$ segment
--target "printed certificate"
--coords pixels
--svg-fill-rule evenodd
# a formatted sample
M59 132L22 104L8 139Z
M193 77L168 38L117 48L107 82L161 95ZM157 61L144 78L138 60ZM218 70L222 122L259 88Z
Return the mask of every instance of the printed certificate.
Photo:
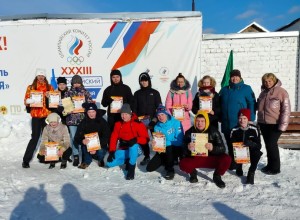
M59 159L58 152L58 148L59 144L56 142L46 142L45 145L46 149L45 156L45 161L58 161Z
M89 151L87 152L94 151L101 149L101 147L99 137L97 132L92 132L94 133L84 134L85 138L89 140L89 143L87 145L87 151Z
M178 120L183 121L184 119L185 114L185 110L183 106L179 105L176 105L172 106L172 113L173 117L177 119Z
M156 132L153 132L152 135L153 135L153 139L156 143L155 146L153 146L152 150L156 152L163 153L167 152L166 151L166 139L164 134Z
M123 97L119 96L112 96L110 97L114 100L113 101L110 105L110 112L113 113L120 113L121 108L123 104Z
M150 121L150 116L140 116L138 117L139 121L140 121L147 127L149 125Z
M204 111L208 113L212 110L212 97L208 96L199 96L199 109Z
M30 97L33 101L34 99L34 103L30 104L30 107L43 107L43 92L34 90L33 89L30 93Z
M239 164L245 164L250 163L250 156L249 147L245 146L244 146L243 142L235 142L231 144L233 145L234 158L235 162Z
M72 113L80 113L84 112L84 107L83 109L82 105L85 101L85 97L83 96L73 96L72 99L74 105L74 109Z
M59 91L50 91L49 94L49 99L48 97L49 104L49 108L57 108L61 100L60 93Z
M192 153L192 156L208 156L208 149L205 148L205 144L208 143L208 134L206 133L191 133L191 142L195 143L195 149Z

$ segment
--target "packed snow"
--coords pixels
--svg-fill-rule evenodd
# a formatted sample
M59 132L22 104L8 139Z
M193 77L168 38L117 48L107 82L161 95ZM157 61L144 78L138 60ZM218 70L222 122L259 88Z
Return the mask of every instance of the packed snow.
M0 219L135 219L267 219L299 219L300 203L300 151L294 150L280 149L282 166L280 175L270 176L264 174L259 170L266 165L266 155L264 147L262 149L264 153L259 163L254 185L244 185L248 166L244 166L244 174L242 178L236 176L234 171L227 171L223 177L227 188L219 189L212 181L213 169L198 169L198 183L190 184L188 175L182 172L175 165L176 173L174 180L167 180L163 179L164 169L160 168L157 172L147 173L144 166L137 165L135 179L129 181L125 179L122 167L109 168L100 168L95 161L85 170L81 170L69 163L65 170L60 170L58 165L52 170L47 169L49 165L39 163L35 156L30 165L31 169L25 169L21 166L22 158L31 135L30 116L28 114L17 116L0 116L0 153L1 157L0 182ZM143 159L142 155L139 160Z

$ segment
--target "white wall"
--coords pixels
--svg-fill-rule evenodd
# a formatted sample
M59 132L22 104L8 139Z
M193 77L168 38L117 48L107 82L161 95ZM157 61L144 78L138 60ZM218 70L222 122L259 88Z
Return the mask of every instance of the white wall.
M297 89L299 86L298 78L299 74L299 31L293 32L282 32L260 33L231 34L223 35L204 35L203 38L201 52L201 77L204 75L210 75L216 78L217 84L217 91L220 91L220 85L226 66L230 51L233 50L234 68L240 70L245 83L251 86L257 98L260 92L261 82L261 78L263 74L271 72L275 74L282 82L284 88L288 91L292 106L292 111L296 110L298 104L298 111L299 109L299 103L297 103L299 93Z

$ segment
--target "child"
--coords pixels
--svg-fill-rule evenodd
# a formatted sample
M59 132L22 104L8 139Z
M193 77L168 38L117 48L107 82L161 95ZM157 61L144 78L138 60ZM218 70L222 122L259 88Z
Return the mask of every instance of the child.
M70 146L70 137L67 126L61 123L61 119L59 115L56 113L52 113L48 115L49 116L45 120L47 124L43 131L42 135L40 148L39 153L40 155L45 156L46 152L46 150L45 143L50 142L56 142L59 144L58 155L61 159L61 164L60 168L64 170L67 166L67 160L70 156L72 152ZM55 166L55 162L50 162L50 164L49 169L53 169Z
M249 147L250 157L250 165L248 173L247 178L246 184L254 184L254 177L257 166L258 163L262 154L261 150L260 152L261 147L260 132L258 128L254 125L249 123L251 115L250 109L241 109L238 114L238 126L234 127L231 131L230 137L231 143L231 144L235 142L242 142L245 146ZM237 164L236 173L239 176L243 176L242 164Z

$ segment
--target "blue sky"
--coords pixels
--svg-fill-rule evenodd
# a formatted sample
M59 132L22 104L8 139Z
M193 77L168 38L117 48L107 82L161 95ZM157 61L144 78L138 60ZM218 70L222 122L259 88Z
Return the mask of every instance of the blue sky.
M271 31L273 31L287 24L300 17L300 1L298 0L235 0L195 0L196 11L200 11L203 16L203 32L220 34L233 33L237 32L245 27L249 24L254 21ZM121 12L146 12L169 11L190 11L192 8L192 0L0 0L0 16L27 14L46 13L60 13L64 14L73 13L98 13Z

